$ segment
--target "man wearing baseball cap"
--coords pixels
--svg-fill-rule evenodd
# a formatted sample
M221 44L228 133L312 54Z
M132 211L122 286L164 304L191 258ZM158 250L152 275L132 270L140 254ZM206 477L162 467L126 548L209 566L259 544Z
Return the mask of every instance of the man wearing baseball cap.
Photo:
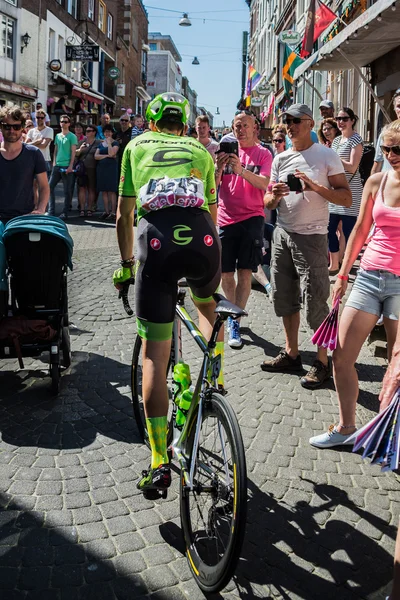
M327 235L329 216L329 203L349 207L352 201L351 194L339 156L331 148L312 142L311 135L314 123L312 111L306 104L293 104L282 116L282 121L286 126L293 147L275 156L272 166L271 181L264 199L267 209L277 209L277 221L273 236L271 263L271 280L274 308L277 316L282 317L286 342L285 347L276 358L265 361L261 366L262 370L272 372L302 372L303 368L298 345L298 334L300 322L300 292L303 296L306 320L311 329L315 331L319 327L329 311L327 302L330 290L328 267ZM332 375L326 349L318 347L316 359L308 373L300 380L304 388L317 389Z
M328 100L324 100L320 103L319 108L322 120L323 119L330 118L334 118L334 103Z

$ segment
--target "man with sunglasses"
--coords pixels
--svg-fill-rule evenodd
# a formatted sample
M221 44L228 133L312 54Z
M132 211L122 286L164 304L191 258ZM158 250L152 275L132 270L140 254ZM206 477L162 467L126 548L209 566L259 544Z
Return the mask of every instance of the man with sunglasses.
M119 169L118 172L120 176L122 159L125 148L131 139L131 135L130 118L128 114L125 114L120 117L119 121L120 125L120 129L112 136L119 144L118 161L118 165Z
M31 115L34 126L36 127L38 126L37 119L37 114L39 111L44 112L45 117L44 120L44 125L50 125L50 119L48 114L44 110L42 106L42 103L38 102L37 104L36 102L36 111L32 112Z
M67 114L63 114L60 119L61 129L60 133L56 135L53 162L53 169L50 181L50 201L48 215L55 215L55 188L61 179L64 187L64 207L63 212L59 215L61 219L66 219L70 208L72 204L72 199L75 177L73 170L77 145L78 141L76 135L70 132L70 118Z
M392 168L389 162L384 154L381 149L383 143L381 134L380 133L377 143L374 161L371 171L371 175L381 172L386 172L391 170ZM398 88L394 94L393 103L393 107L396 114L396 118L400 120L400 88Z
M265 361L261 366L262 370L270 372L302 372L303 368L298 346L298 334L300 322L300 290L303 294L307 324L315 331L319 327L329 311L327 302L330 291L328 268L328 256L327 235L329 216L328 202L349 207L352 201L351 194L340 158L334 151L320 144L314 144L311 137L314 121L311 109L305 104L293 104L283 115L282 122L286 125L293 147L275 156L272 167L271 180L265 199L266 207L271 210L277 208L277 222L273 235L271 267L271 281L276 315L283 318L286 346L275 358ZM310 370L300 381L304 388L314 389L319 387L332 375L326 349L318 347L317 356Z
M50 145L54 138L54 131L52 128L45 125L46 114L45 111L37 109L36 113L36 117L38 125L32 129L28 131L26 138L26 143L36 147L41 151L46 162L48 178L50 178L51 168Z
M42 154L39 149L22 142L23 129L25 125L25 119L21 110L17 105L0 109L0 125L4 139L0 146L0 220L5 222L14 217L31 213L44 214L49 198L49 186L46 173L46 165ZM37 179L39 192L38 208L34 208L33 182L36 175Z

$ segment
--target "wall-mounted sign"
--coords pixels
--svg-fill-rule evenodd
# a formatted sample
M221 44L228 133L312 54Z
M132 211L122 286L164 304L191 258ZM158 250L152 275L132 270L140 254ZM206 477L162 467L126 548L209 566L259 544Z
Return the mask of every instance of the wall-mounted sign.
M37 93L35 89L6 80L0 78L0 91L8 92L12 94L15 94L28 97L35 98L37 97Z
M116 95L120 97L124 97L126 92L126 84L117 84L116 89Z
M61 70L62 66L62 64L60 60L58 59L54 59L50 61L48 65L49 69L53 72L57 72Z
M87 44L83 45L66 45L66 61L75 61L94 62L98 62L100 53L100 47L94 45Z
M262 82L264 83L260 83L256 88L258 94L263 95L268 95L273 91L273 87L270 83L266 82Z
M252 97L251 100L251 106L258 107L262 106L264 101L261 97Z
M85 89L89 89L91 86L92 81L88 78L83 78L81 81L81 86Z
M150 87L155 87L156 82L154 81L148 81L147 84L148 89Z
M109 78L112 79L117 79L120 75L120 69L117 67L113 66L109 68L107 72Z
M279 35L279 40L280 42L288 44L290 46L297 46L300 42L302 38L301 34L299 32L292 30L285 30L287 31L282 31Z

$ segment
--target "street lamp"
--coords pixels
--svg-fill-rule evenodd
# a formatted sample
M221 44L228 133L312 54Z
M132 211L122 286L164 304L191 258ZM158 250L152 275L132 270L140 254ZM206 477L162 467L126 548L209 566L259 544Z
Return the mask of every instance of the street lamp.
M192 24L189 18L188 17L188 13L183 13L183 15L179 22L179 25L185 27L191 26Z
M197 57L198 56L195 56L192 62L192 65L199 65L200 63Z
M24 49L27 47L30 42L31 38L31 37L27 32L22 36L21 37L21 41L23 45L21 47L21 53L23 53Z

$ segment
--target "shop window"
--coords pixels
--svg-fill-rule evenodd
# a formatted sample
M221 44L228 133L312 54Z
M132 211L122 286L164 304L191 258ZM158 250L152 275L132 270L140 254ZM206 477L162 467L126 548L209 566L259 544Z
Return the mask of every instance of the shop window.
M88 0L88 18L92 20L94 20L94 0Z
M105 32L106 20L106 7L105 3L101 0L99 0L98 24L98 28L102 31Z
M111 40L113 39L113 16L109 13L108 12L107 19L107 38Z
M5 15L1 15L1 56L5 58L12 59L14 58L15 30L15 21Z

